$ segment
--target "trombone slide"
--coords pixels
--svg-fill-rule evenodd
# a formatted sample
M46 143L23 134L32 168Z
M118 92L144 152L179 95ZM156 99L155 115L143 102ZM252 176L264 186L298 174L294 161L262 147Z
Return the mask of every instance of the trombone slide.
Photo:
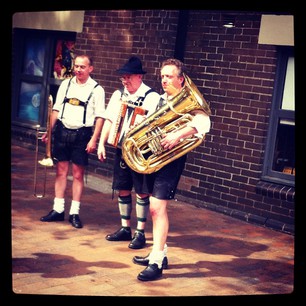
M37 198L41 198L45 197L46 186L46 182L47 176L46 177L47 171L47 167L44 167L43 174L43 178L39 181L42 182L42 192L40 193L37 192L38 186L38 164L41 164L39 160L38 162L38 149L39 145L38 141L42 138L39 136L45 132L40 131L40 125L37 125L36 128L36 140L35 159L34 179L34 196Z
M35 161L34 182L34 196L38 198L41 198L45 196L46 185L46 181L47 177L46 178L47 167L51 167L54 165L53 160L51 156L51 140L52 136L51 125L51 116L53 104L53 100L51 95L50 94L48 101L48 106L47 127L46 132L40 131L40 125L36 125L36 148ZM43 133L47 133L46 153L44 158L43 159L38 161L38 140L43 138L39 135L45 134ZM44 170L43 189L42 193L40 194L37 193L37 178L38 164L44 166Z

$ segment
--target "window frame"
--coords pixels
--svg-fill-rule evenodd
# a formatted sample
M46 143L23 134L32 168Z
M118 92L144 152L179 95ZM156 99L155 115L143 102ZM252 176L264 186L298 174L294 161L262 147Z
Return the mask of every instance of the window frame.
M281 119L290 120L295 122L295 111L281 109L287 68L287 65L289 57L294 57L294 51L293 47L279 47L278 54L276 76L272 100L271 110L267 138L265 148L265 153L264 158L262 175L261 179L268 182L286 185L289 186L295 186L295 175L285 173L273 170L272 168L273 164L273 160L277 135L278 125ZM295 84L292 85L295 87Z
M13 42L12 75L12 95L11 122L13 125L20 126L27 128L36 128L37 124L42 127L46 127L47 114L48 110L48 98L51 93L54 101L58 88L62 81L61 79L57 79L52 76L52 74L56 49L56 42L59 40L71 40L76 41L76 32L70 32L26 29L16 28L13 31ZM43 76L30 75L23 72L23 61L26 47L26 43L29 38L40 38L44 39L45 47ZM31 84L41 84L40 98L41 103L39 107L39 113L38 120L24 119L19 117L20 95L22 81Z

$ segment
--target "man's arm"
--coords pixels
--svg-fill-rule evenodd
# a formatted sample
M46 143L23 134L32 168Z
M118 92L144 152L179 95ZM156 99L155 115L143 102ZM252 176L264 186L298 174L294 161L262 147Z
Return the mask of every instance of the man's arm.
M100 117L99 117L97 118L96 118L94 130L93 134L90 140L87 145L86 149L87 153L92 153L96 148L97 141L102 129L104 121L104 119Z
M97 154L99 160L103 162L106 158L106 152L105 145L109 136L110 131L112 124L113 123L109 120L107 119L106 118L102 129L98 147Z

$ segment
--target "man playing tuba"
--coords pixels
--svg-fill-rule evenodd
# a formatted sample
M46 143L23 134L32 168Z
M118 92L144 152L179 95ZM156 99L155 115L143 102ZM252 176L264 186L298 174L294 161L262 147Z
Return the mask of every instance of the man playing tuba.
M187 154L185 154L180 157L163 166L162 168L149 175L150 180L148 180L150 193L150 211L152 219L153 229L153 246L151 251L146 257L136 256L133 257L133 262L147 267L139 273L137 278L142 281L151 281L160 278L164 269L168 267L167 248L166 244L169 226L167 211L167 207L168 201L174 198L179 180L185 165ZM205 108L191 111L193 118L187 125L180 129L172 131L163 135L160 144L165 149L170 150L177 145L184 139L196 134L200 134L204 137L210 130L210 111L208 105L205 112ZM168 101L174 98L184 87L185 78L184 77L184 64L180 61L176 59L169 59L162 62L161 73L161 83L164 93L161 97L160 107Z

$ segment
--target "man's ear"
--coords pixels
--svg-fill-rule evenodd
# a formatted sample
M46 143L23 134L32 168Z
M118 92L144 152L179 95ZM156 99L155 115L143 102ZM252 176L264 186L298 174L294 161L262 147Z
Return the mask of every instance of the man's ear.
M183 86L185 80L184 76L180 76L179 80L180 80L181 85Z

